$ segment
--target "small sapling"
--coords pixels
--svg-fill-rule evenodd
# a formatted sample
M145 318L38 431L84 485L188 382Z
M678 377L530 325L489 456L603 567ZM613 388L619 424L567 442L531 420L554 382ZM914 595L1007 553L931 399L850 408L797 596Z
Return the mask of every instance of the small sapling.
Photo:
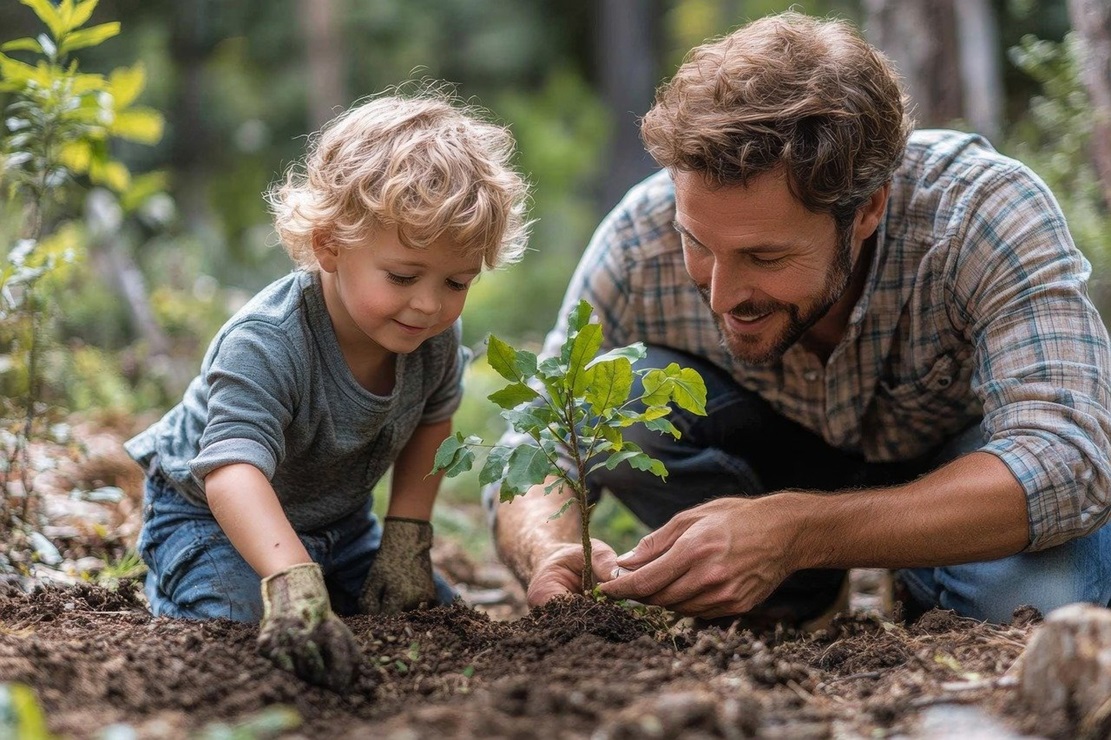
M559 355L540 361L534 353L516 349L492 334L487 341L487 361L509 384L487 397L502 408L501 414L516 431L532 439L533 444L487 446L481 438L457 433L443 442L436 454L433 473L443 471L448 478L472 469L476 448L488 451L479 478L479 485L500 484L500 500L509 501L552 476L557 479L545 488L546 494L563 485L574 494L552 517L561 516L572 503L578 505L584 561L582 581L586 594L594 590L589 523L590 508L584 483L588 473L602 466L611 470L623 463L666 479L665 465L623 438L623 430L635 424L679 438L680 432L668 419L672 403L691 413L705 416L706 386L698 372L672 363L667 367L636 370L632 366L646 355L644 344L637 343L598 354L603 344L602 326L591 322L592 305L582 300L568 316L568 333ZM642 394L630 399L635 377L641 378Z

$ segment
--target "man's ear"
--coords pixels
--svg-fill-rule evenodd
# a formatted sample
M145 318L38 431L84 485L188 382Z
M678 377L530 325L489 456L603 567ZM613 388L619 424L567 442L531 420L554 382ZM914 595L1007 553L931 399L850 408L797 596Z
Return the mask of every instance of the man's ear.
M331 273L336 271L336 262L339 249L332 240L330 232L320 229L315 229L312 235L312 248L318 263L322 270Z
M876 230L885 212L890 192L890 183L887 183L880 188L858 209L854 225L854 242L859 244L870 237Z

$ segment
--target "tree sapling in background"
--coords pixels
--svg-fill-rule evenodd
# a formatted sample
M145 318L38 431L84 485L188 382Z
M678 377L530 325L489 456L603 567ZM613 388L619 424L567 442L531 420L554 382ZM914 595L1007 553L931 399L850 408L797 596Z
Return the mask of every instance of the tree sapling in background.
M672 403L691 413L705 416L706 386L698 372L673 363L663 369L633 370L633 365L647 354L643 344L637 343L598 354L603 342L602 326L591 322L592 305L582 300L568 316L568 333L559 355L540 361L534 353L516 349L492 334L487 341L487 361L509 384L487 397L503 409L500 413L517 432L527 435L537 444L516 446L488 445L479 437L458 432L443 442L437 452L433 473L443 471L448 478L472 469L476 448L489 449L479 477L479 485L500 483L500 499L507 502L553 475L557 479L545 488L547 493L565 485L574 495L552 517L561 516L573 502L579 511L584 562L582 577L584 591L590 593L594 588L589 527L590 507L584 482L588 473L602 465L611 470L623 462L666 479L667 471L662 462L648 455L638 446L623 439L623 430L637 423L679 439L680 432L668 419ZM630 399L635 377L641 377L642 395ZM571 472L557 462L562 458L571 464Z

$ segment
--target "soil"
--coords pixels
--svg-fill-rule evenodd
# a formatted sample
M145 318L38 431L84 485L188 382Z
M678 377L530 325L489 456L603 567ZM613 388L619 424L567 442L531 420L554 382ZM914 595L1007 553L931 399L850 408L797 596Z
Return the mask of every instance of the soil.
M355 685L343 695L309 685L275 668L256 653L257 626L222 620L200 622L151 617L136 578L64 583L10 577L0 580L0 736L18 736L12 708L18 683L31 688L52 735L77 738L153 738L234 737L383 738L730 738L1017 737L1037 724L1016 701L1014 666L1040 616L1021 609L1010 626L985 625L934 610L911 622L860 601L819 632L751 631L738 625L702 627L658 611L574 597L526 612L517 587L492 564L474 562L459 548L442 541L434 553L438 566L470 602L392 617L345 618L362 646L361 671ZM80 546L92 535L62 516L51 531L68 533L62 555L70 558L122 544L98 528L101 549ZM113 505L116 530L134 532L134 490ZM987 734L954 730L966 707L993 729ZM8 542L2 554L6 563L30 562ZM103 471L89 486L114 482Z
M846 614L816 634L670 626L614 604L578 597L557 601L517 619L497 621L469 606L441 607L391 618L354 617L346 620L361 643L364 662L355 686L344 695L313 687L277 669L255 653L256 626L222 620L203 622L150 617L134 581L123 581L114 592L98 586L46 587L0 597L0 680L33 687L52 733L67 737L99 737L112 724L128 725L137 737L182 737L221 724L252 723L260 737L276 722L289 737L718 738L880 737L915 733L921 710L934 704L973 704L1006 719L1015 733L1032 723L1014 703L1007 672L1024 646L1030 624L990 627L935 610L908 627L873 614Z

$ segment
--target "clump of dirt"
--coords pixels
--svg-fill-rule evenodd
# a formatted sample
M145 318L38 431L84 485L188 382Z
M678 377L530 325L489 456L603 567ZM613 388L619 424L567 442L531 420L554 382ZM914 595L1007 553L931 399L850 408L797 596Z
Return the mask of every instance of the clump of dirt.
M257 626L222 620L200 622L150 617L133 583L113 591L89 585L0 595L0 682L20 682L35 690L53 732L66 737L97 737L108 724L125 723L140 737L183 736L214 724L244 722L275 706L289 707L300 720L297 737L415 737L708 738L869 736L913 731L920 709L951 703L974 703L990 711L1011 713L1016 727L1023 723L1005 675L1025 644L1030 621L997 628L933 611L911 626L870 614L841 615L826 630L810 635L784 630L760 634L737 628L664 628L623 606L580 598L558 600L514 621L498 621L461 604L391 617L346 618L362 648L362 670L352 690L342 694L307 685L256 654Z

